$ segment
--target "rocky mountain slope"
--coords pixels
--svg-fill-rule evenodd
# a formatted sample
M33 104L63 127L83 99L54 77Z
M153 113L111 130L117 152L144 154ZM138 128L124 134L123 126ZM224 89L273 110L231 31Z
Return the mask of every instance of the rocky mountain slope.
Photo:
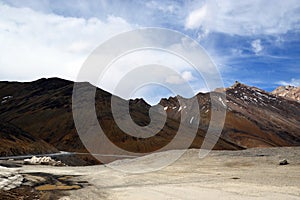
M285 97L286 98L291 100L295 100L299 102L300 102L300 85L299 87L291 86L281 86L277 88L271 93L277 96Z
M233 86L226 89L226 99L218 97L218 92L214 92L205 94L198 94L197 96L200 103L201 119L198 133L204 132L206 131L210 120L211 110L211 105L210 100L211 96L217 95L215 101L219 101L220 106L225 105L225 100L227 110L225 124L222 133L221 138L238 146L244 148L280 146L292 146L300 144L300 134L298 130L300 126L300 104L281 97L277 97L267 92L257 88L248 86L237 82ZM171 104L171 107L179 108L179 106L171 102L175 101L171 98L169 99L163 99L161 103L165 105ZM173 118L177 118L175 112L171 110Z
M226 99L215 92L204 94L200 93L196 96L200 106L200 124L196 136L190 148L199 148L207 131L211 115L211 102L215 101L219 108L226 106L227 114L224 128L221 136L214 148L231 150L255 147L290 146L300 145L300 115L300 103L282 97L271 94L259 89L237 83L226 90L227 95ZM80 140L74 125L72 113L72 102L73 82L55 78L50 79L41 79L30 83L8 82L0 82L0 97L2 101L0 105L0 120L4 121L19 127L33 136L41 139L60 150L68 151L87 152ZM117 125L112 115L111 106L112 94L97 88L95 101L98 120L107 137L116 145L129 151L146 153L159 149L172 141L178 130L180 120L186 108L179 106L179 99L192 110L194 105L189 105L192 100L182 98L178 96L160 100L160 105L164 106L167 115L167 119L164 127L155 137L145 138L137 138L124 133ZM141 99L129 100L131 118L138 124L142 126L147 125L150 121L148 112L151 106ZM196 124L191 118L182 119L187 131ZM179 142L173 148L181 148ZM126 101L119 98L120 103Z
M7 156L20 155L27 154L33 154L52 153L59 152L56 148L42 140L29 134L9 123L1 121L0 124L0 139L1 143L0 148L0 157Z

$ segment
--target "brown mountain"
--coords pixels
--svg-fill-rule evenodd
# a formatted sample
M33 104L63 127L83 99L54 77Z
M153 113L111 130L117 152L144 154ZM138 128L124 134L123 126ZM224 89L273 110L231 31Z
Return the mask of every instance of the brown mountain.
M1 121L3 122L0 122L0 139L1 143L0 148L0 156L6 156L35 154L50 153L60 152L57 149L44 141L38 138L33 136L17 127L9 123L5 122Z
M227 100L217 92L208 93L204 94L200 93L196 96L199 103L200 117L200 124L196 136L190 148L199 148L207 131L211 115L211 101L216 102L218 110L224 107L223 103L227 104L227 114L224 128L221 136L214 148L231 150L255 147L288 146L300 145L300 115L300 103L276 96L259 89L237 83L226 90ZM8 82L0 82L0 97L2 101L0 105L0 120L4 121L19 127L33 136L41 139L60 150L69 151L86 152L85 148L81 142L75 128L72 112L72 100L73 82L55 78L41 79L30 83ZM180 119L187 131L186 136L182 136L181 141L188 137L189 130L195 126L193 120L182 115L186 108L179 106L178 99L189 108L189 116L193 116L194 111L191 99L185 99L179 96L161 100L160 104L166 109L167 119L163 128L155 137L145 138L137 138L126 134L116 125L111 110L111 94L100 89L97 89L95 100L96 113L100 124L106 135L115 145L132 152L150 152L159 149L172 141L178 131ZM142 98L128 101L118 98L119 103L129 103L130 116L138 125L145 126L150 122L149 113L150 106ZM180 142L174 144L173 148L181 148ZM91 84L83 83L83 87L91 88Z
M225 123L222 133L221 138L226 141L243 148L282 146L292 146L300 144L300 135L299 131L300 125L300 103L280 97L275 96L267 92L257 88L248 86L237 82L232 87L225 89L226 93L226 99L218 97L218 92L215 92L197 95L198 101L200 102L201 118L198 134L201 133L206 132L208 124L209 124L211 111L210 98L215 101L219 101L220 106L226 102L227 111ZM176 110L169 110L173 113L171 116L178 119L179 117L176 111L179 107L172 98L161 100L161 104L166 105L176 106Z
M299 131L300 125L300 105L298 102L287 100L287 99L275 96L258 88L251 87L238 83L227 89L228 111L227 113L225 127L223 131L225 138L229 138L233 142L247 148L254 147L286 146L295 146L300 144L300 135Z
M275 89L272 93L273 94L277 96L279 96L284 97L288 99L293 100L300 102L300 85L299 87L291 86L279 86L279 87Z

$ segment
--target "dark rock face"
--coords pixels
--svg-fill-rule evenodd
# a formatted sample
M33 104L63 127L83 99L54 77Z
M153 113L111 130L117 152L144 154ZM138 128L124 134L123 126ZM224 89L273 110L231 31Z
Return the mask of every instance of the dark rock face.
M300 145L300 115L300 103L276 96L259 89L238 83L226 90L226 98L220 97L218 92L214 92L205 94L199 93L196 97L199 103L200 117L200 124L195 138L190 148L200 148L208 128L211 116L211 101L215 101L218 107L227 107L227 114L223 131L214 149L223 149L232 150L256 147L291 146ZM39 139L59 150L68 151L87 152L78 135L74 124L72 112L72 100L73 82L55 78L51 79L42 79L29 83L7 82L0 82L0 97L2 101L0 105L0 120L10 123L29 133L33 139ZM97 88L95 99L96 112L99 122L107 137L116 145L129 151L145 153L157 150L169 143L177 133L180 121L188 128L194 126L190 118L185 119L181 113L186 111L186 107L179 105L179 98L182 105L192 108L190 112L194 110L191 101L178 96L167 99L162 99L160 103L164 108L167 114L167 120L165 126L155 137L145 138L136 138L125 133L119 128L114 120L111 109L111 94ZM130 114L134 122L142 127L150 124L149 110L151 106L142 99L126 101L129 106ZM3 137L10 137L7 131ZM23 140L26 141L30 139L24 136ZM125 102L120 97L119 102Z

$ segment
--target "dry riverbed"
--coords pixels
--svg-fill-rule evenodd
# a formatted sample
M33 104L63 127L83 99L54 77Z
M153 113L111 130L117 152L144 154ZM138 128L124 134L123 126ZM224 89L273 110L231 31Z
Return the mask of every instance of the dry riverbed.
M240 151L213 151L208 156L203 159L198 159L198 154L199 150L189 150L178 160L174 163L158 171L146 173L126 173L111 168L117 168L123 170L145 169L149 167L149 163L162 162L167 158L179 152L173 151L155 154L135 159L128 159L115 162L105 166L64 167L36 165L25 165L20 168L0 168L0 173L3 175L6 170L12 175L21 174L23 178L21 186L11 190L6 191L2 189L0 195L9 199L9 195L17 195L29 196L28 199L122 199L142 199L146 200L155 199L211 199L273 199L300 199L300 147L284 148L254 149ZM28 180L28 176L33 176L33 179L41 178L36 185L25 184ZM286 159L289 163L288 165L279 165L280 160Z

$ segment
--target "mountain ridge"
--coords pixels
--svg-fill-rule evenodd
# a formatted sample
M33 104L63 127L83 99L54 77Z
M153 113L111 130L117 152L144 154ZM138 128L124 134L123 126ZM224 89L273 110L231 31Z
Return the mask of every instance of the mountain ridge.
M300 127L300 106L298 102L274 95L258 88L245 85L238 82L231 87L225 89L226 98L220 97L219 92L199 93L195 96L199 103L200 116L196 137L189 148L200 148L209 125L211 114L211 101L216 102L217 107L222 108L226 102L227 114L223 131L214 149L232 150L259 147L292 146L300 146L300 135L298 131ZM4 102L0 104L0 119L19 127L30 134L43 140L59 150L68 151L87 152L77 133L72 114L72 102L73 82L57 78L48 78L26 83L14 82L0 82L0 97ZM115 145L132 152L148 153L158 149L171 142L178 130L182 112L186 112L186 108L180 106L177 100L181 98L183 104L192 107L196 105L190 105L190 100L178 96L161 99L159 104L163 106L167 114L167 120L165 126L155 137L146 139L136 138L124 133L115 122L111 110L111 100L112 94L101 89L97 88L95 96L95 105L97 117L107 136ZM127 102L130 109L130 114L134 122L142 127L150 123L149 112L150 106L144 99L125 100L118 97L119 102ZM192 118L183 119L184 126L191 129L194 125ZM180 148L180 144L174 147Z
M296 100L294 101L300 102L300 86L296 87L297 86L292 86L289 85L285 86L280 86L273 91L271 93L277 96L279 96L292 100Z

